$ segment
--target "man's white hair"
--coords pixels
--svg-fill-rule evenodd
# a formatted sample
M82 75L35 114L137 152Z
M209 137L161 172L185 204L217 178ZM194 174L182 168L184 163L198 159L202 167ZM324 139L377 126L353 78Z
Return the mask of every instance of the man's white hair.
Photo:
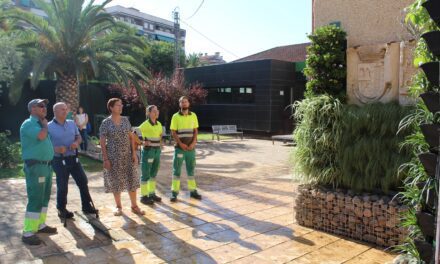
M66 105L67 107L67 104L63 102L59 102L53 105L53 112L55 112L57 107L62 105Z

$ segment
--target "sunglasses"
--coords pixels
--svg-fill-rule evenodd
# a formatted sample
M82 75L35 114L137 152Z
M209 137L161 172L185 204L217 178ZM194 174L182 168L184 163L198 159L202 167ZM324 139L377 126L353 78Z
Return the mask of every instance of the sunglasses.
M40 108L46 108L46 105L44 104L37 104L36 106Z

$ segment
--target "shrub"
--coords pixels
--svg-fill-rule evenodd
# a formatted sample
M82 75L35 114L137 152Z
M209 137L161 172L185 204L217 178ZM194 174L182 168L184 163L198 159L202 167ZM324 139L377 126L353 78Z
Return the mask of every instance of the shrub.
M21 159L20 154L20 143L12 143L10 139L8 137L10 134L9 130L4 132L0 132L0 168L14 168L19 163Z
M322 95L315 97L307 98L294 104L295 112L295 118L297 121L297 126L294 132L294 140L297 144L293 155L294 173L297 178L305 182L327 184L336 183L338 175L340 175L339 166L335 165L338 148L336 144L340 129L336 126L340 123L341 113L343 106L339 100L326 95Z
M396 136L400 120L408 113L409 109L394 103L384 104L377 103L362 107L351 105L342 105L339 99L335 99L327 95L322 95L303 100L295 105L296 111L295 116L299 121L294 136L297 146L293 153L294 171L294 176L304 182L341 187L361 191L373 191L380 188L384 193L403 185L402 180L398 173L399 166L409 160L409 151L405 148L400 149L399 145L404 139L406 135L405 131Z
M179 110L178 100L181 96L185 95L190 98L191 106L204 103L207 95L207 90L203 89L201 85L197 83L193 84L186 84L183 74L177 74L169 78L161 74L157 74L147 82L140 81L139 84L147 96L149 104L157 105L160 111L160 119L164 121L164 125L168 125L172 115ZM110 85L110 91L119 94L125 105L129 106L124 110L130 113L137 113L140 117L141 122L145 120L145 107L142 103L135 88L132 84L128 87L124 87L120 85Z
M304 69L304 73L308 79L306 88L308 96L324 94L328 94L341 99L345 98L346 76L346 57L345 53L346 45L346 33L341 29L333 25L325 26L316 29L314 33L308 36L312 44L307 49L306 69Z

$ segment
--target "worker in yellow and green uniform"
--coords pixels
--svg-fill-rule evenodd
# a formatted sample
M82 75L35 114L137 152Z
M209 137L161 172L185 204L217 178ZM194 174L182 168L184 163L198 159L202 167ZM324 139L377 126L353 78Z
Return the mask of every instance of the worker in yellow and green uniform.
M28 104L28 109L30 113L30 117L23 122L20 128L20 137L22 149L22 157L24 161L24 169L26 180L26 186L28 202L27 204L22 239L23 242L29 245L38 245L42 242L36 233L56 233L57 229L49 226L45 224L52 185L52 168L51 164L54 154L54 150L48 135L48 121L46 120L48 99L33 99Z
M195 146L197 142L198 126L199 128L198 121L196 114L193 112L189 111L190 103L188 97L182 96L179 100L179 105L180 109L179 112L175 113L172 118L170 128L174 139L176 143L175 146L175 150L173 160L172 193L170 200L172 202L176 202L178 194L180 190L180 182L181 168L185 160L186 170L188 178L188 188L190 192L190 197L200 200L202 198L200 194L198 194L194 173L196 163L195 150Z
M161 141L163 130L161 123L157 119L159 115L159 109L154 105L149 105L146 109L147 120L142 123L139 127L142 137L143 143L143 147L141 155L141 197L140 202L144 204L151 205L155 202L161 202L161 198L155 194L156 186L156 178L160 165Z

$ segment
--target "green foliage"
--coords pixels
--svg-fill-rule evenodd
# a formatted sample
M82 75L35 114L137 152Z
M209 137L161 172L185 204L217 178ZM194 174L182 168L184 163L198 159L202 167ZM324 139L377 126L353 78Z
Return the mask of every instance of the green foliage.
M373 104L362 107L351 105L343 105L339 100L326 95L308 98L295 104L295 117L298 121L298 125L294 133L294 138L297 144L293 154L294 170L296 178L304 182L353 189L359 191L372 191L378 188L387 193L390 189L395 189L402 185L402 179L398 172L398 167L409 160L409 154L405 147L401 149L399 145L404 139L405 135L404 130L397 136L398 126L401 119L408 113L409 109L394 103L386 104Z
M14 73L20 69L22 64L23 59L22 56L22 52L18 51L16 47L12 38L3 33L0 33L0 50L3 52L0 52L0 81L5 81L3 82L10 83L13 79Z
M304 69L304 73L308 79L307 86L307 96L323 94L328 94L341 99L345 98L346 74L346 57L345 53L346 45L346 33L341 29L333 25L319 27L313 34L308 36L312 44L307 49L306 69Z
M22 54L21 52L17 50L15 41L14 40L14 35L7 31L9 26L7 20L2 18L3 14L12 7L11 1L5 0L0 0L0 58L0 82L5 82L8 86L13 79L14 73L20 69L23 61ZM0 84L0 95L3 87L2 88Z
M338 143L339 148L337 160L341 168L342 175L341 180L341 186L348 186L356 190L372 190L379 187L384 191L391 189L395 190L402 185L403 174L399 175L398 170L399 166L409 160L410 154L408 148L400 148L399 145L408 133L408 129L403 131L396 136L400 120L409 112L409 108L400 106L396 103L383 104L379 103L375 103L361 107L350 105L344 107L344 113L342 119L343 131Z
M171 76L174 71L174 59L175 49L174 44L162 41L147 41L147 47L144 54L144 63L149 70L154 74L162 73L167 76ZM184 51L181 51L180 64L183 66L185 62L185 58Z
M100 161L95 160L85 156L79 156L79 157L81 164L85 171L92 173L97 172L102 172L103 166L102 162Z
M16 22L17 32L19 39L18 47L22 49L25 55L22 68L16 74L10 90L10 98L13 103L18 102L23 84L30 77L31 87L35 88L42 77L52 78L56 75L59 81L64 76L73 76L79 81L85 81L92 78L98 77L102 74L106 75L107 80L128 85L130 80L148 79L148 72L141 62L142 55L140 53L145 47L141 39L132 34L133 29L121 22L116 22L112 15L104 12L104 8L111 0L106 0L101 4L97 4L93 1L77 0L73 1L63 0L55 0L48 2L41 0L32 1L46 13L47 17L43 18L32 13L15 8L2 12L0 19L8 19ZM146 104L146 98L141 89L136 85L142 99ZM27 31L20 28L23 24L27 24ZM70 87L64 87L67 91Z
M186 58L186 68L192 68L196 67L203 66L200 60L200 54L194 53L190 53Z
M409 230L408 236L403 244L395 248L399 251L419 259L419 255L414 245L414 239L423 239L415 216L416 212L423 206L424 202L422 198L422 193L428 190L435 191L435 182L428 177L422 165L417 156L422 153L428 151L428 145L421 132L419 125L426 123L440 123L439 114L434 115L428 111L424 103L419 100L415 109L401 120L400 128L405 129L409 129L413 132L405 138L401 145L409 150L411 154L411 158L409 162L405 163L400 167L400 171L405 175L404 186L403 190L399 194L403 202L408 206L409 210L401 217L402 221L402 226ZM421 4L427 0L415 0L414 3L405 9L406 13L405 22L410 32L417 41L417 44L413 54L414 58L414 66L417 67L423 63L434 61L434 57L427 47L426 43L421 37L422 33L439 29L431 19L425 8ZM434 87L428 82L424 73L421 70L413 77L411 86L409 88L409 95L417 99L421 93L438 89L438 87Z
M340 101L327 95L323 95L315 97L307 98L294 104L295 112L294 116L297 121L297 126L294 132L294 140L297 145L293 155L294 173L297 178L305 182L337 185L339 174L340 176L340 167L336 164L338 148L337 143L340 129L338 125L342 116L342 111L343 107Z
M10 134L9 130L5 132L1 132L0 135L0 168L15 168L20 161L21 159L20 143L16 142L17 143L12 143L10 139L8 137Z

